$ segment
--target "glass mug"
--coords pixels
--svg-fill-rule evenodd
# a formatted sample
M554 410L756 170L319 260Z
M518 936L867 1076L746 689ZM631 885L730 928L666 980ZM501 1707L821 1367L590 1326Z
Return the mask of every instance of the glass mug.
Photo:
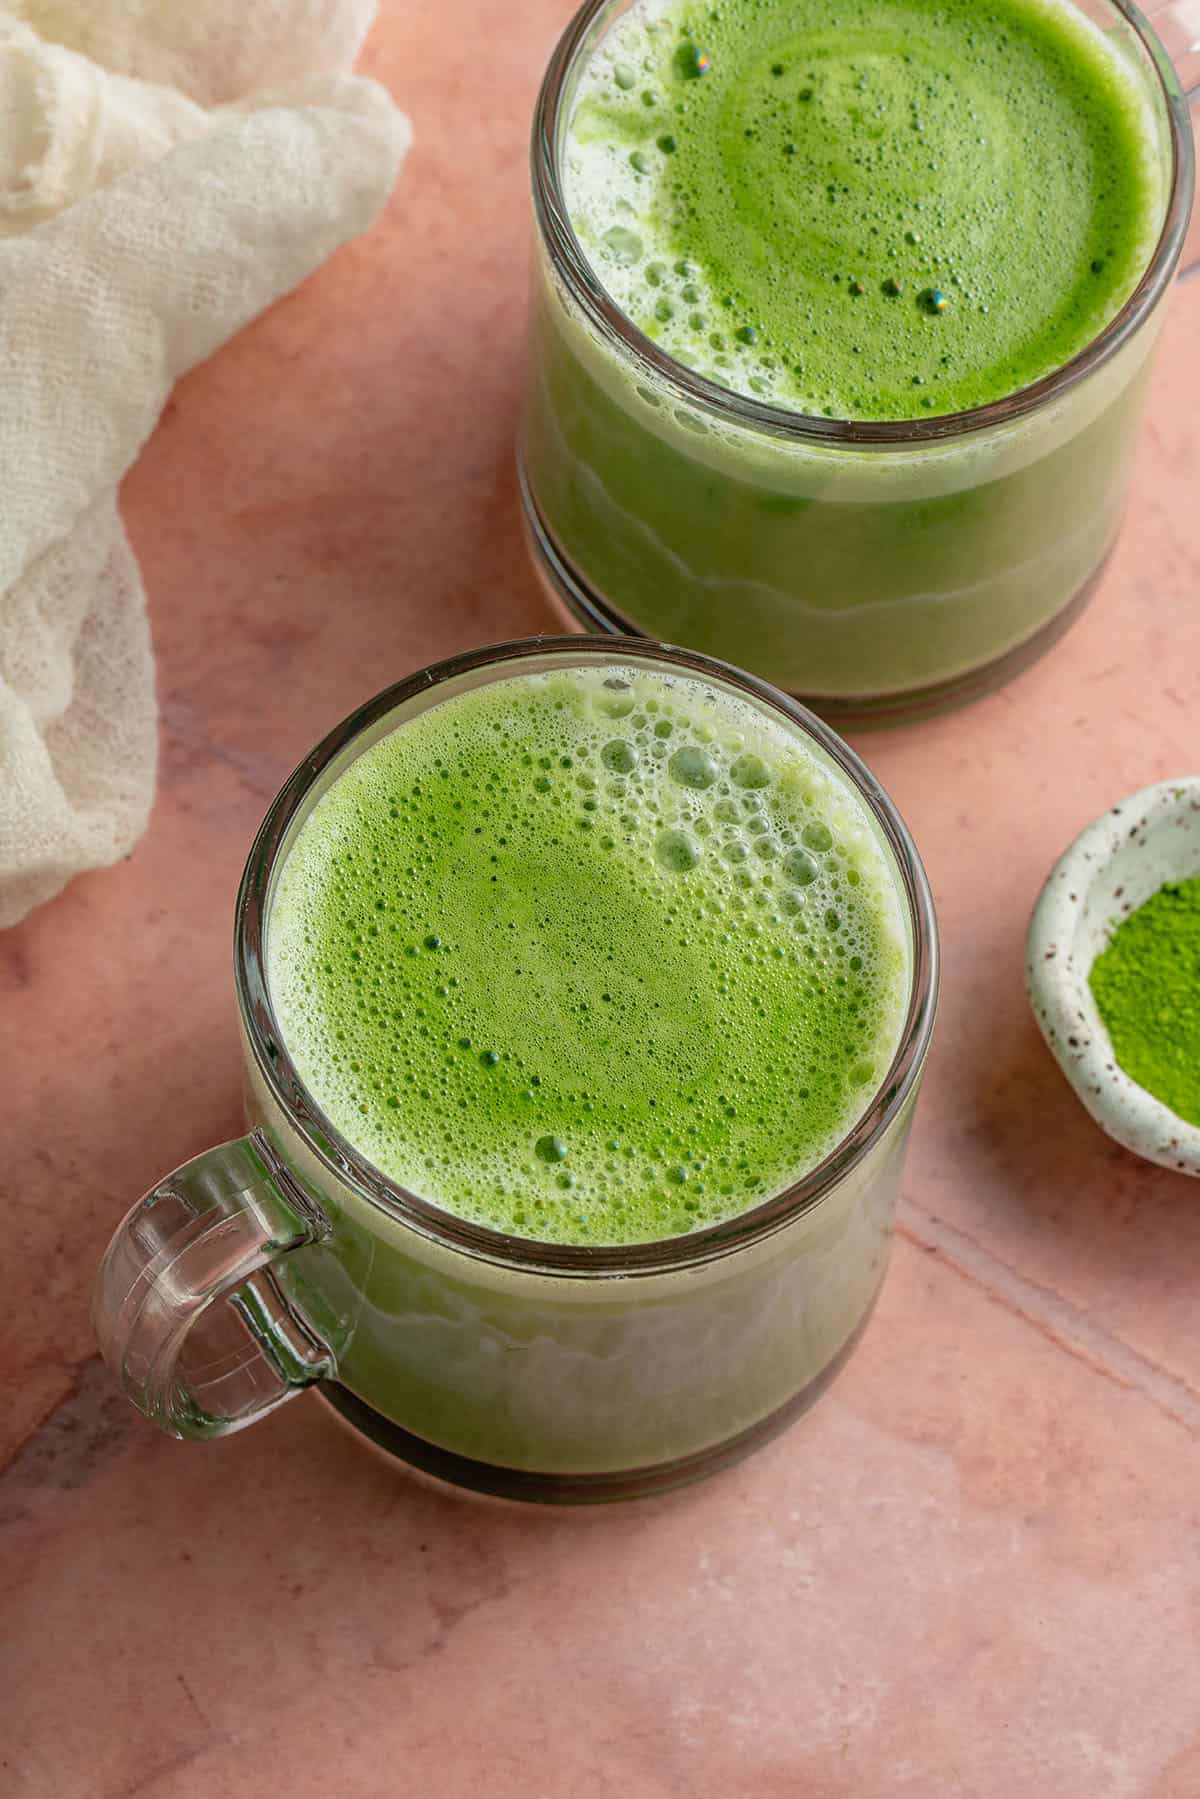
M1145 90L1157 133L1164 192L1158 245L1135 292L1102 334L1060 369L1008 398L961 414L907 422L850 423L805 416L734 394L679 364L629 322L602 290L575 235L562 193L561 158L579 71L631 0L587 0L553 53L537 105L531 149L536 242L528 384L519 455L524 521L535 565L551 597L586 628L667 638L748 667L836 720L903 717L957 703L1002 682L1047 649L1084 605L1117 535L1151 356L1172 280L1186 248L1195 177L1187 97L1161 39L1127 0L1088 0L1077 9L1103 27ZM1174 0L1154 11L1196 105L1200 97L1200 0Z
M245 1427L313 1383L353 1427L403 1460L450 1482L507 1497L568 1501L620 1498L656 1491L721 1467L776 1432L820 1393L856 1345L884 1275L900 1172L933 1022L937 983L937 939L931 896L918 855L892 804L857 757L824 725L765 683L705 658L643 641L567 637L506 644L446 660L381 693L339 726L301 763L268 811L245 869L237 904L234 955L245 1064L248 1135L199 1156L171 1174L127 1213L102 1260L93 1307L102 1353L130 1399L168 1435L204 1439ZM685 673L746 700L803 738L861 797L896 885L910 941L912 987L895 1060L863 1117L820 1165L792 1187L737 1217L685 1236L629 1247L565 1247L512 1237L462 1220L391 1183L338 1134L300 1080L280 1034L264 972L274 883L298 831L328 787L363 750L441 700L515 674L601 664Z

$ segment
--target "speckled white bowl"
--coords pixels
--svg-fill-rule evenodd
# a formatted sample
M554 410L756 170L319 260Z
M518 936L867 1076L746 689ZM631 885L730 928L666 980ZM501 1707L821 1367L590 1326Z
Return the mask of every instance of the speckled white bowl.
M1125 1074L1117 1064L1088 983L1092 963L1120 923L1167 882L1200 875L1200 776L1190 776L1153 785L1124 799L1085 830L1054 866L1037 902L1027 936L1026 983L1035 1015L1049 1046L1085 1107L1109 1135L1138 1155L1169 1168L1200 1176L1200 1130L1186 1123Z

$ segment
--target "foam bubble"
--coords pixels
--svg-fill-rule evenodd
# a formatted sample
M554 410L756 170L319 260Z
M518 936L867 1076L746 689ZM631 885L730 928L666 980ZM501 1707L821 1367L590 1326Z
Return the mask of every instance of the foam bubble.
M759 756L752 753L747 753L737 756L729 770L731 780L739 787L748 790L757 790L768 786L771 779L771 771L765 761Z
M808 886L818 878L819 867L811 855L802 849L793 849L785 856L783 865L785 876L798 887Z
M715 783L718 773L718 764L712 755L698 745L687 744L676 750L671 757L668 765L671 776L681 786L695 790L705 790Z
M601 758L604 764L610 771L622 775L632 773L637 766L640 759L637 749L625 740L609 740L601 751Z
M673 873L683 873L695 868L701 859L701 848L688 833L682 830L667 830L659 833L655 843L656 858L662 867Z

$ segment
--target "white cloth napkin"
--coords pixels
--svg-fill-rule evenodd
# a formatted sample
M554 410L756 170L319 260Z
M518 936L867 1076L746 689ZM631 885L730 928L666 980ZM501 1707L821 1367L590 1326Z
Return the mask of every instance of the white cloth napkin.
M116 486L152 430L174 382L372 221L391 189L411 140L408 122L379 85L337 71L353 63L375 10L371 0L0 0L0 926L14 923L81 871L115 862L141 836L153 797L157 738L152 656L140 573L117 513Z

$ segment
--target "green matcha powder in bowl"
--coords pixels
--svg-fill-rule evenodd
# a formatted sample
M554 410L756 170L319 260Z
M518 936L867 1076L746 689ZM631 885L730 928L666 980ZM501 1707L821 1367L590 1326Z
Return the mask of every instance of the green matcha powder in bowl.
M1053 1055L1089 1112L1110 1136L1148 1161L1200 1176L1200 1056L1192 1052L1200 1046L1200 776L1189 776L1145 788L1111 808L1080 835L1052 869L1034 910L1027 938L1027 986L1034 1013Z

